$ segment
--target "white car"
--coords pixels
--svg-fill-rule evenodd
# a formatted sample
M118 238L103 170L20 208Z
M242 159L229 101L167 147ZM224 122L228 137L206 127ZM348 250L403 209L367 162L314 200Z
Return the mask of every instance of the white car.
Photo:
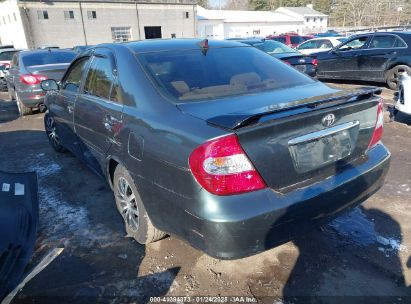
M329 50L346 41L348 39L344 37L318 37L320 38L316 38L308 40L298 45L296 48L298 51L304 54L309 55L313 53L325 51Z
M397 96L398 97L394 98L395 102L395 108L394 115L396 116L398 112L402 112L401 113L409 118L411 118L411 78L408 74L404 72L400 74L399 85Z

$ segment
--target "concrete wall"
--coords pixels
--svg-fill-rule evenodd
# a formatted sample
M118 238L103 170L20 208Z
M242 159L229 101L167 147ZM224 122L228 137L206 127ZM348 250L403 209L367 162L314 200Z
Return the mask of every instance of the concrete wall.
M18 6L16 0L8 0L0 5L0 38L4 44L14 42L16 47L33 48L48 45L55 45L65 48L87 44L91 45L101 43L113 42L111 27L130 27L131 40L145 39L144 26L161 26L162 38L170 38L174 36L178 38L196 37L196 6L192 4L154 4L81 2L26 2L20 1ZM73 11L74 19L66 19L63 11ZM16 21L8 22L7 16L14 13L18 16ZM96 19L88 17L88 11L96 11ZM40 18L38 14L42 15L42 11L47 11L48 19ZM6 25L3 25L2 14L6 17Z
M7 0L0 3L0 45L13 44L16 48L23 49L27 48L28 46L22 20L22 17L16 0Z

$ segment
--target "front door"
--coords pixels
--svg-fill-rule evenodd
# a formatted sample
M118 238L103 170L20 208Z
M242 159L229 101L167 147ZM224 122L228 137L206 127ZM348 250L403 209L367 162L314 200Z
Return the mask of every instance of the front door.
M48 97L54 100L49 103L52 108L50 109L50 113L57 114L52 117L55 121L55 125L57 130L57 134L59 134L61 143L74 153L78 155L80 151L79 148L79 143L75 135L73 121L74 119L73 114L75 103L80 92L80 85L85 74L90 57L86 56L78 58L70 67L63 78L61 82L59 91L52 91L48 93Z
M121 145L117 141L117 136L120 131L122 124L122 117L123 105L117 100L118 94L118 89L116 69L114 56L108 49L96 49L90 65L84 85L83 93L78 97L74 111L74 121L76 133L82 141L83 151L83 157L87 164L99 174L103 174L102 167L105 162L105 156L111 145Z
M368 36L362 36L351 39L342 45L337 49L330 50L325 59L320 61L322 62L319 65L319 73L322 76L327 76L331 78L342 79L359 79L358 61L358 57L361 52L367 45L368 40Z

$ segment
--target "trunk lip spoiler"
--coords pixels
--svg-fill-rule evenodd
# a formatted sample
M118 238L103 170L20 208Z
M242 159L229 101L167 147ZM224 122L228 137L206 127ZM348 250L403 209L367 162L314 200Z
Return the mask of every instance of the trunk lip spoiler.
M260 108L253 112L247 113L236 113L234 112L209 118L205 121L209 124L227 129L234 130L248 125L257 123L260 118L264 116L284 111L292 110L304 107L315 108L322 104L341 100L341 103L333 103L332 106L339 104L343 104L357 101L361 96L372 95L380 95L383 89L376 87L362 87L349 91L341 91L342 94L335 95L328 97L319 96L320 98L313 97L297 100L291 103L293 105L286 105L281 103Z

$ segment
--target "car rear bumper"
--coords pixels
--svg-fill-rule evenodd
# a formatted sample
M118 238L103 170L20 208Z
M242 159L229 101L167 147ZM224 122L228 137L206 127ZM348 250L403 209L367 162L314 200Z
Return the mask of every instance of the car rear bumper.
M212 195L204 191L202 202L205 206L200 214L193 215L186 211L187 219L179 219L180 223L185 223L189 228L183 236L191 245L214 257L224 259L235 259L255 254L291 240L291 239L336 217L343 211L356 206L368 198L382 186L390 164L390 154L383 144L379 144L369 151L367 160L361 164L346 168L343 172L308 187L295 190L285 194L281 194L269 189L249 193L241 195L221 197Z
M41 88L36 88L34 89L19 91L17 93L22 103L27 107L34 108L38 108L39 106L40 105L44 103L45 93Z

